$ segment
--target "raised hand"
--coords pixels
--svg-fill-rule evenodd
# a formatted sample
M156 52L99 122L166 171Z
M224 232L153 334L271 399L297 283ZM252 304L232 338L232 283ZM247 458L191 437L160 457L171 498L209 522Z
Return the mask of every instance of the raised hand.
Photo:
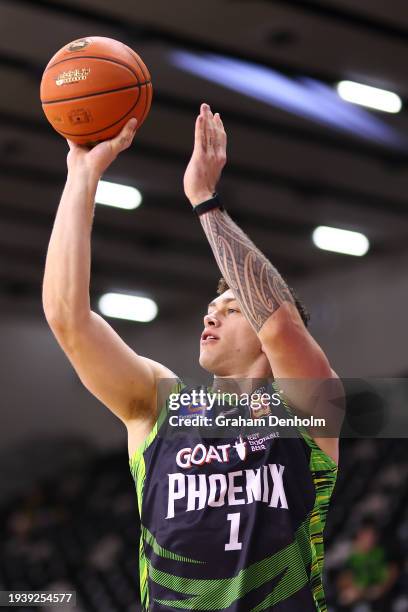
M193 206L211 198L215 190L226 162L226 155L227 137L219 113L213 114L208 104L202 104L195 125L195 136L193 153L184 176L184 191Z

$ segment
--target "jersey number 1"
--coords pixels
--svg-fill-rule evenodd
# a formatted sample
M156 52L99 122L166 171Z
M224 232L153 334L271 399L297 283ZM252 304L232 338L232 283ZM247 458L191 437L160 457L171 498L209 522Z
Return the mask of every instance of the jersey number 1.
M231 522L230 531L230 535L229 540L224 547L226 551L237 550L242 550L242 543L238 541L239 533L240 517L240 513L233 513L227 515L227 520Z

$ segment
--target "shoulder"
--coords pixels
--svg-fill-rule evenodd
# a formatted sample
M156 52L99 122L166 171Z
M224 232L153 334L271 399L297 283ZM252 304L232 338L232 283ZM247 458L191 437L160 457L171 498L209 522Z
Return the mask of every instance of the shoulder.
M157 380L163 379L164 380L179 380L179 377L171 370L167 367L160 363L156 361L146 357L144 357L145 362L150 366L154 373Z

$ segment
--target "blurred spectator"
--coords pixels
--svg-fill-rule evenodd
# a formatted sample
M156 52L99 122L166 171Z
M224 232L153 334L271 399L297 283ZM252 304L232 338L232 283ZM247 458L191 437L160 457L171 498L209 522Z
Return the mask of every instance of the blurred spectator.
M345 607L360 603L371 602L371 610L382 612L387 609L387 603L400 574L399 556L395 546L385 545L380 539L380 535L374 522L370 519L366 519L358 528L353 540L350 552L345 564L345 568L340 573L337 579L338 605Z

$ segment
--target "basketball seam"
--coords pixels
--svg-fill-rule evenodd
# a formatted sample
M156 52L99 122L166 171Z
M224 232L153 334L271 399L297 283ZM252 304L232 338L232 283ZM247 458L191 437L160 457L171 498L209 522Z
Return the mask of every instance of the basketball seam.
M140 119L140 125L142 125L146 116L148 109L148 105L150 109L150 107L152 98L152 92L153 88L150 82L150 87L146 86L146 94L145 105L143 113Z
M68 136L77 136L75 137L91 136L99 133L109 129L115 125L119 123L134 109L138 103L140 98L140 88L138 88L139 90L139 94L137 99L133 106L119 119L113 123L98 130L91 132L84 133L80 134L71 133L60 130L57 130L60 134Z
M129 86L114 89L99 91L101 92L90 93L79 96L75 96L70 98L65 98L56 100L46 101L48 100L42 101L42 105L49 105L72 101L77 100L87 99L88 98L106 94L129 90L135 88L139 88L146 85L150 84L150 82L142 82L144 83L139 83Z
M124 46L127 48L131 55L135 60L137 64L143 75L147 81L151 82L151 77L150 73L147 67L133 49L132 49L126 45ZM144 70L144 66L145 67L147 71L150 78L150 79L146 79L146 75ZM142 63L141 65L139 62L139 58Z
M74 60L85 59L91 59L102 60L107 61L126 68L135 76L137 81L139 82L138 76L136 72L126 63L112 59L108 57L100 56L76 56ZM72 56L58 61L51 65L46 67L44 74L54 67L62 63L73 60ZM144 77L145 76L144 72L140 66L138 61L136 60L137 64L141 71Z
M151 75L147 67L141 59L136 53L135 51L126 45L125 46L129 52L135 60L144 77L147 78L143 67L145 67L148 75L150 78L149 82L151 86L150 88L146 88L149 96L150 97L146 96L146 101L145 108L142 115L141 119L140 124L142 124L144 120L148 110L148 104L150 109L152 98L152 91L153 89L151 83ZM139 58L141 63L139 63Z

